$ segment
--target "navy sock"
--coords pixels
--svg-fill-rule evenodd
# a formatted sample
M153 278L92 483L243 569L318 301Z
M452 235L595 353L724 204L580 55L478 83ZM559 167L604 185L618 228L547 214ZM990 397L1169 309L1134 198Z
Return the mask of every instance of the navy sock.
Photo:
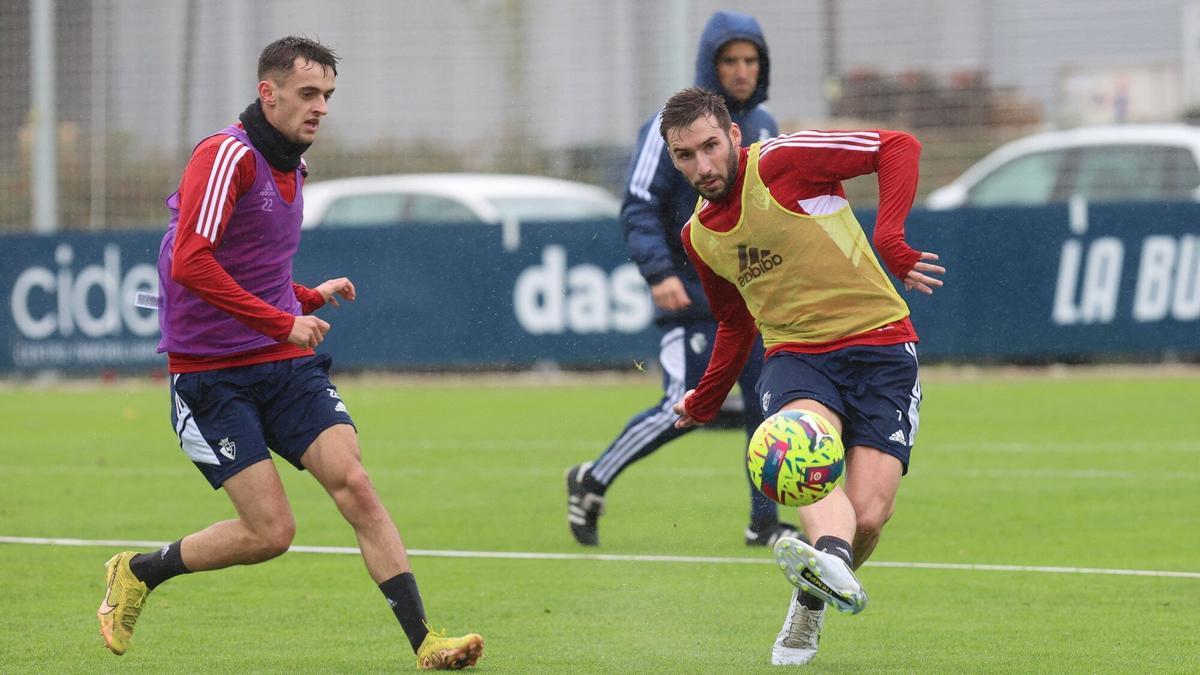
M413 574L408 572L396 576L378 585L406 634L415 653L429 632L422 601Z
M160 584L173 577L190 572L183 563L181 553L181 539L164 547L158 551L139 554L130 559L130 568L134 575L146 584L149 590L153 590Z

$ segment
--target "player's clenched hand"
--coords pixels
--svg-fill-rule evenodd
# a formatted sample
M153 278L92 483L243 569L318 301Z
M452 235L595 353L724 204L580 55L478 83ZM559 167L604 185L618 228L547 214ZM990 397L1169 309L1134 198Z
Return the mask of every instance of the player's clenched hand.
M334 307L341 307L336 297L338 295L347 300L354 301L356 296L355 288L352 282L347 278L346 277L329 280L317 286L315 290L319 292L327 303L332 303Z
M676 276L669 276L651 287L651 295L656 306L666 311L676 311L684 309L691 305L691 301L681 280Z
M302 348L312 349L317 347L323 340L331 325L314 315L296 316L291 332L288 337L288 342Z
M681 429L703 425L703 423L698 421L690 416L686 411L685 404L688 398L693 395L695 389L690 389L684 395L680 402L673 405L672 409L679 417L674 426Z
M906 290L917 290L926 294L932 294L934 289L943 286L943 281L927 275L932 274L944 274L946 268L923 261L938 261L938 255L930 252L921 252L920 259L907 274L903 281Z

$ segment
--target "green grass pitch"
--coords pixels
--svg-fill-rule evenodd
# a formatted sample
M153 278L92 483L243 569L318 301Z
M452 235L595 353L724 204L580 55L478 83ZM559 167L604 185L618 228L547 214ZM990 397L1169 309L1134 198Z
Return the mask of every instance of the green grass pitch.
M872 562L937 563L1189 572L1182 577L872 566L860 570L871 604L858 617L828 616L819 654L809 670L826 673L1045 672L1196 672L1200 670L1200 378L1196 375L937 375L925 377L925 405L911 472L902 483L898 509ZM413 557L431 622L453 632L478 631L487 639L482 672L770 672L770 649L791 591L765 551L741 543L747 514L739 433L705 430L676 442L628 471L610 491L599 553L743 558L757 563ZM129 654L117 658L102 648L94 613L103 592L102 564L117 547L0 544L0 672L368 672L413 669L411 650L357 556L293 552L262 565L180 577L150 596ZM566 532L563 469L596 455L631 414L658 397L655 374L628 380L536 385L433 381L341 380L342 394L359 425L366 465L411 549L584 554ZM0 393L0 536L167 541L233 514L225 496L212 491L178 448L169 426L165 385L6 386ZM297 545L354 547L353 534L312 478L277 462L297 514Z

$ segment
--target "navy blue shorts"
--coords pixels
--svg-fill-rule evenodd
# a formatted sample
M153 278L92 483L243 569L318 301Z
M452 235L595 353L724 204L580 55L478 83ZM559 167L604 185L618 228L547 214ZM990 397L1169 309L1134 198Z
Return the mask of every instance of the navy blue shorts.
M212 371L171 375L172 423L180 442L180 446L216 490L227 479L250 465L269 458L269 448L302 471L301 457L318 435L332 425L354 424L328 374L332 359L327 354Z
M839 413L843 423L842 439L846 448L862 445L875 448L898 458L907 474L911 450L919 427L920 386L915 342L883 346L855 346L820 354L777 352L766 360L758 388L759 400L765 416L773 415L789 402L800 399L813 399Z

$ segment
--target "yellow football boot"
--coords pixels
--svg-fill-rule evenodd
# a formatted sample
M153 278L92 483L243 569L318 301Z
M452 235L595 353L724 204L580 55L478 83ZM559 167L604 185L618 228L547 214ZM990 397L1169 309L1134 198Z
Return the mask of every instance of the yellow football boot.
M483 653L484 639L478 634L472 633L459 637L445 637L445 631L437 632L430 631L417 650L416 660L418 669L425 670L456 670L474 666Z
M134 575L130 568L129 562L137 553L129 551L117 554L107 561L106 566L107 591L97 613L105 646L115 654L122 655L127 650L132 637L133 628L140 614L141 608L150 589Z

